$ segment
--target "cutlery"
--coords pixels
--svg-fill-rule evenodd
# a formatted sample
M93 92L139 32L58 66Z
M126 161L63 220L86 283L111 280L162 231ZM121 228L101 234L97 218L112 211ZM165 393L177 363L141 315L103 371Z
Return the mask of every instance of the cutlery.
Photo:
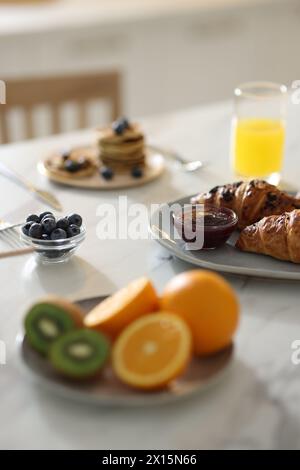
M19 234L15 230L15 228L23 224L17 224L11 225L7 224L0 220L0 240L7 244L10 248L12 249L8 251L0 252L0 259L8 257L17 256L30 253L34 251L32 247L26 247L19 238Z
M6 223L2 220L0 218L0 233L9 229L11 229L19 227L24 224L23 222L14 224L10 224Z
M182 157L176 152L171 150L165 149L163 149L155 145L150 144L148 147L151 150L167 156L174 160L178 165L180 169L181 169L186 172L193 172L203 167L204 165L202 161L198 160L187 160Z
M62 207L60 203L54 195L47 191L45 191L36 187L22 176L12 170L4 164L0 162L0 174L5 177L27 190L34 194L38 198L49 206L57 210L57 211L61 211Z
M17 256L19 256L31 253L35 250L32 249L34 248L28 247L20 249L1 252L0 255L0 259Z

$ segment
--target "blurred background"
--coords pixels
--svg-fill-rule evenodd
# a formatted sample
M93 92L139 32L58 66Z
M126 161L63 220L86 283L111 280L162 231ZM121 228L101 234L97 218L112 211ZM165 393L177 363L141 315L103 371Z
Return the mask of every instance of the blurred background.
M242 81L267 80L282 82L289 86L299 76L298 45L300 41L300 0L31 0L0 0L0 78L7 83L7 105L1 106L1 114L5 113L6 128L2 132L2 142L33 136L33 126L37 135L104 123L121 113L131 118L169 112L232 97L234 87ZM47 121L47 102L51 96L56 103L57 124L50 130ZM78 83L77 77L99 76L99 94L94 81ZM84 101L79 119L76 107L77 97ZM25 128L18 124L23 118L25 106ZM59 79L67 79L62 87ZM101 79L102 73L111 80Z

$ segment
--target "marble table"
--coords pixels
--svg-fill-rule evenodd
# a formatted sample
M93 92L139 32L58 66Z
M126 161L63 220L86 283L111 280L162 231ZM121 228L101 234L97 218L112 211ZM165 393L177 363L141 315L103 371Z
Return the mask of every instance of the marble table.
M118 198L125 191L113 192L81 191L53 185L36 172L36 163L52 149L89 141L95 136L91 130L31 142L2 146L0 150L0 160L7 163L39 185L56 192L64 207L65 212L76 211L84 215L89 237L69 264L48 267L35 265L30 255L0 260L1 307L0 312L0 339L5 342L7 351L6 365L0 365L0 444L0 448L51 449L130 449L145 448L149 449L264 448L300 448L300 368L291 361L291 343L300 336L299 283L253 279L235 276L225 276L238 293L242 310L241 324L236 339L236 354L233 366L221 383L202 394L187 400L151 409L99 408L84 406L58 398L46 393L25 379L17 367L15 338L22 326L22 319L25 307L40 296L52 292L74 299L110 293L134 278L147 273L160 291L168 278L192 267L173 258L153 240L99 240L96 235L97 209L100 204L109 202L117 206ZM233 179L228 161L231 107L231 103L221 103L213 106L145 120L144 127L153 143L175 148L189 158L202 158L207 164L203 170L193 174L182 173L169 163L165 174L158 180L139 189L131 189L126 192L130 202L161 203ZM31 196L1 177L1 217L15 222L26 214L43 208ZM290 105L287 149L284 183L295 187L300 186L300 139L298 135L300 106Z

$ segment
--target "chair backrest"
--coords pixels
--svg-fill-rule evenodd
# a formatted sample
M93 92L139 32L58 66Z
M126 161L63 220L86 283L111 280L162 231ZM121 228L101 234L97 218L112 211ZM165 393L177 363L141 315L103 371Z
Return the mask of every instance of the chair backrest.
M35 107L42 104L47 104L50 110L51 126L51 132L55 134L61 132L61 128L60 109L63 104L69 102L76 102L78 112L77 127L82 128L87 127L87 103L93 100L103 99L109 102L110 106L110 114L109 118L113 120L120 116L121 111L120 98L120 89L121 85L120 74L117 72L105 72L96 74L70 76L39 78L27 78L23 80L5 80L6 88L6 104L0 106L0 131L1 133L0 142L5 143L11 141L10 136L8 118L8 113L14 108L21 108L24 112L25 118L24 123L25 135L28 140L36 135L34 127L33 112Z

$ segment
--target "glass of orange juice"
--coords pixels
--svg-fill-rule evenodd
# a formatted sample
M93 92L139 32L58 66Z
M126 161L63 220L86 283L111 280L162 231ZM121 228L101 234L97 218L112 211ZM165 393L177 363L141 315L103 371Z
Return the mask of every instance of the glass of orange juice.
M279 184L284 155L287 90L285 85L268 82L250 82L238 86L235 90L235 107L232 130L232 163L235 174L245 179L260 178L276 185Z

